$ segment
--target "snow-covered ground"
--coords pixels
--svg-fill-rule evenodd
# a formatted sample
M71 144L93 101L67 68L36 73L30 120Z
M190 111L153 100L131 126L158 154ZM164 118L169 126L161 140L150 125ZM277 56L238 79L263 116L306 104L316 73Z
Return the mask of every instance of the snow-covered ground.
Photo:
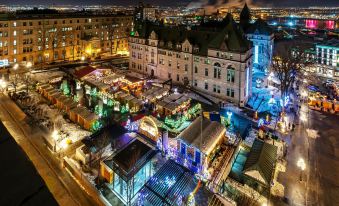
M31 74L31 78L36 81L43 83L47 83L51 78L60 76L64 76L65 74L64 72L60 71L49 71L47 72L35 73Z
M248 135L247 136L244 141L244 142L247 146L252 147L253 143L256 138L257 136L258 138L258 131L256 129L252 128L249 131Z
M38 121L41 125L46 126L50 125L53 131L53 128L58 131L58 143L57 147L60 148L65 145L65 140L69 143L74 143L78 141L91 134L91 132L86 131L76 124L66 121L63 116L63 113L53 105L49 106L41 96L41 95L33 91L30 94L31 99L29 103L30 107L24 111L32 115L34 119ZM53 138L49 136L48 138ZM35 109L32 108L35 106Z

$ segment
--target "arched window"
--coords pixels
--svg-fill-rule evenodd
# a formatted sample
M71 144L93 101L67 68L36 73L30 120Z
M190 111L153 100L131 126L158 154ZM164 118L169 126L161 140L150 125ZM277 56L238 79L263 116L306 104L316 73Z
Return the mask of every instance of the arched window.
M235 81L235 70L230 64L227 68L227 82L234 83Z
M221 65L220 64L216 62L214 65L214 78L216 78L220 79L221 77Z

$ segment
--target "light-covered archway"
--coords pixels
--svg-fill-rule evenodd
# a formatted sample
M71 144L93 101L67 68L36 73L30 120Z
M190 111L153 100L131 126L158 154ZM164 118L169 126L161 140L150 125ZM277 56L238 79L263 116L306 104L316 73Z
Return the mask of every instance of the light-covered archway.
M158 130L158 125L155 119L149 116L145 116L141 121L139 127L139 133L143 134L154 141L157 142L160 136L159 129Z

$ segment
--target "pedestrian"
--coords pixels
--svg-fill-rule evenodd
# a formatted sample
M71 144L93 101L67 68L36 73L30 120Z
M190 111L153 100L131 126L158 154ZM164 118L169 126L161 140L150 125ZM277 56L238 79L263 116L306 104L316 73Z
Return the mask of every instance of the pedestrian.
M292 126L292 130L293 132L295 128L295 124L293 122Z

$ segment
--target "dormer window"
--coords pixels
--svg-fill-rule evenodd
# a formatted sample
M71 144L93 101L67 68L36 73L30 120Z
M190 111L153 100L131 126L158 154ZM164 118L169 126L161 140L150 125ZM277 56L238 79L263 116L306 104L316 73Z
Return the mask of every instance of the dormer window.
M196 45L193 49L194 52L197 53L199 52L199 47L197 46Z
M168 46L171 50L172 46L172 42L168 42Z
M164 41L160 41L160 46L164 46Z
M181 47L181 44L177 44L176 47L178 49L182 48Z

